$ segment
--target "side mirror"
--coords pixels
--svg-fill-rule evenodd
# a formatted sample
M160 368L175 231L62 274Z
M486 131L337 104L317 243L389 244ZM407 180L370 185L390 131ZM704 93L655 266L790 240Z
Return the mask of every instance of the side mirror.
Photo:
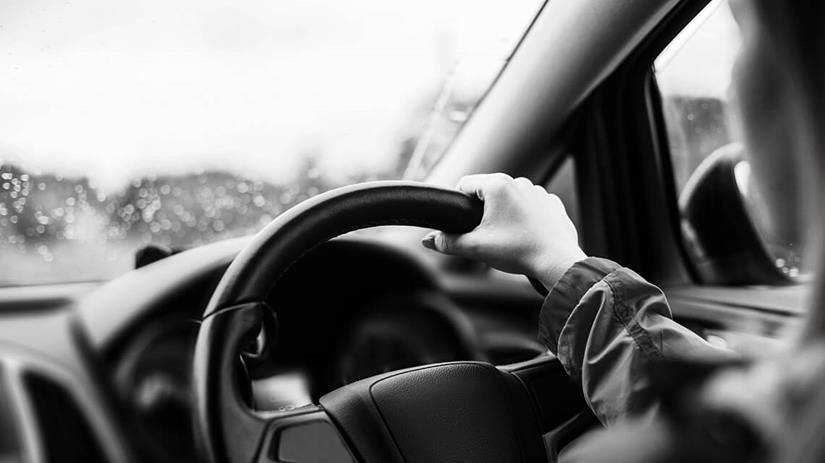
M682 231L688 253L693 261L698 276L703 283L725 285L763 284L770 285L792 284L794 280L777 263L776 257L771 254L753 219L746 197L746 184L750 169L742 154L742 148L737 145L729 145L718 150L705 159L690 177L679 198L679 205Z

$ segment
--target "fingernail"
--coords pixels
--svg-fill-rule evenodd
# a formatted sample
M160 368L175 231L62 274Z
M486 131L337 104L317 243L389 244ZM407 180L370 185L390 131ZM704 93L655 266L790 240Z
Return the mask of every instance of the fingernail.
M422 240L422 245L426 248L433 250L435 250L435 234L436 233L432 232L423 237Z

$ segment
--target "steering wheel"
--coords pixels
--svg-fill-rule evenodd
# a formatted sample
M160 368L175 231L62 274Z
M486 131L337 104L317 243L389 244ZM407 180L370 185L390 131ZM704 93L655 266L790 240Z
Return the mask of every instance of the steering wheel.
M254 238L229 266L205 310L196 343L193 370L196 433L204 456L213 462L249 463L254 462L356 462L368 463L497 462L547 462L547 452L542 434L575 416L585 405L558 362L549 355L516 365L497 367L488 363L464 361L420 366L379 375L344 386L320 398L319 403L289 411L265 412L255 410L247 393L250 383L241 360L243 350L255 341L265 323L274 331L278 314L264 302L272 289L288 268L316 245L349 231L380 225L409 225L460 233L474 229L482 218L483 205L478 199L459 192L417 182L368 182L338 189L313 197L280 215Z

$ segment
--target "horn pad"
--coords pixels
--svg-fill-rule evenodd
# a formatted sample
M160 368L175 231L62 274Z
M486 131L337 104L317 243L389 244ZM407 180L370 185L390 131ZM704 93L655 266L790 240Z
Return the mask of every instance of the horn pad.
M334 420L339 421L365 461L403 461L408 463L455 462L496 463L548 461L529 396L517 378L488 364L479 362L453 362L405 370L367 379L338 390L322 398L321 403ZM384 448L378 449L378 441L384 441ZM381 453L366 455L374 450Z

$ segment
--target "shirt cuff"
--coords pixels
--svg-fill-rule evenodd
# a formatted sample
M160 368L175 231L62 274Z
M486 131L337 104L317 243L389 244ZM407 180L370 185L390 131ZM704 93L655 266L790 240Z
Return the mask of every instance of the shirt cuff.
M544 302L539 315L539 331L538 338L551 352L557 353L559 336L571 313L590 288L611 273L621 268L619 264L606 259L589 257L574 264L555 285L549 293Z

